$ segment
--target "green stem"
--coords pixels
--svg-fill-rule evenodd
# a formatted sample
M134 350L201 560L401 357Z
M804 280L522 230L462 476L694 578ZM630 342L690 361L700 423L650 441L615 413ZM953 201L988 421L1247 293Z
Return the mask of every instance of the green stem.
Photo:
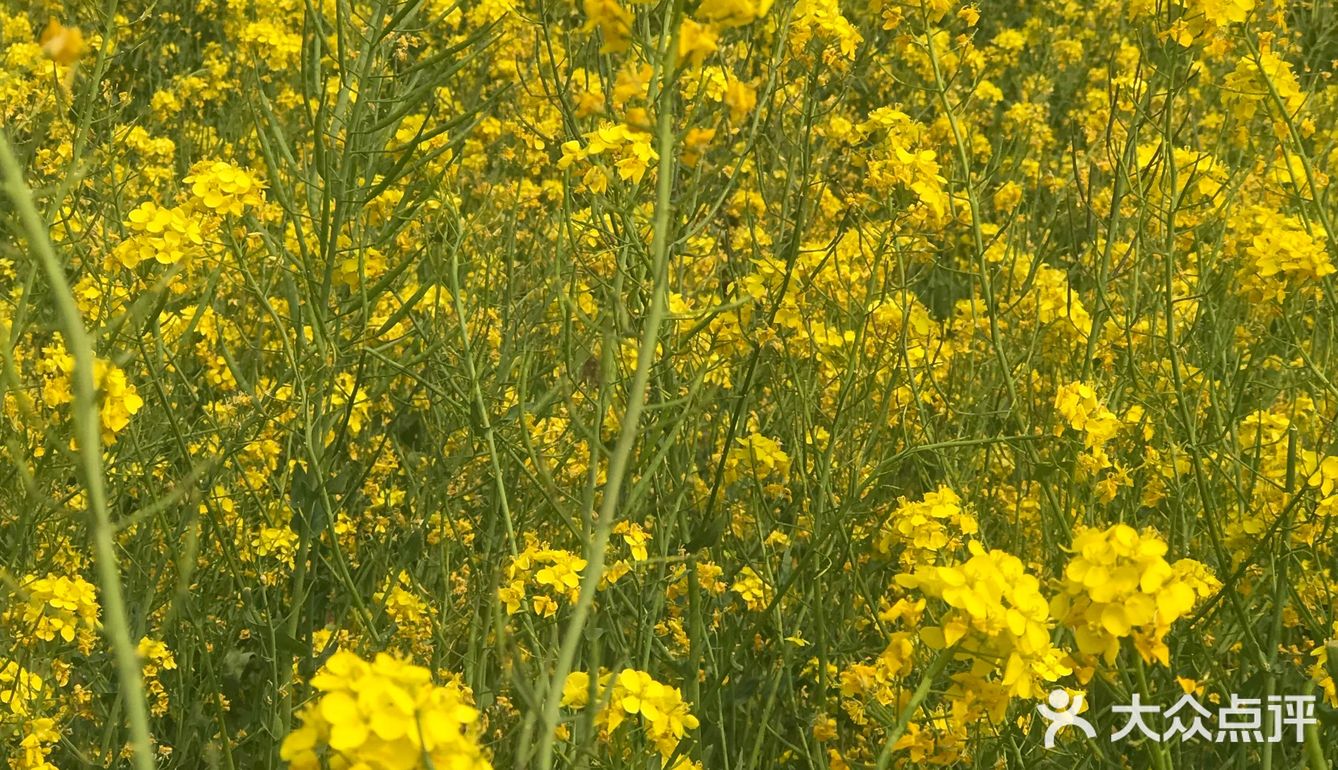
M1164 743L1148 743L1148 749L1156 770L1171 770L1171 762ZM1141 655L1135 655L1136 671L1139 687L1143 695L1149 695L1151 691L1148 684L1145 665Z
M1311 770L1330 770L1325 756L1324 744L1320 740L1318 727L1316 723L1310 723L1304 727L1304 739L1305 761L1302 766ZM1313 682L1307 687L1308 694L1315 694L1316 688Z
M29 245L29 252L41 265L47 277L67 348L74 359L72 378L74 394L73 417L78 460L86 491L88 505L93 515L94 560L104 604L104 628L115 655L121 697L129 717L134 767L138 770L152 770L154 764L148 714L136 645L132 640L116 554L115 529L110 519L101 453L101 429L94 370L96 358L64 271L50 240L47 226L37 209L31 192L24 181L22 169L5 133L0 132L0 163L4 190L13 203Z
M661 52L660 83L656 97L658 111L656 149L659 154L651 252L654 285L639 344L636 369L628 393L628 402L611 455L598 517L586 553L587 565L583 573L578 598L562 637L555 669L544 690L538 768L552 770L556 728L563 685L572 668L603 572L607 543L617 516L620 493L636 441L661 327L667 309L669 231L674 168L674 138L673 127L674 85L677 67L678 23L682 8L682 0L675 0L669 6L664 34L668 41Z
M877 770L885 770L890 766L895 746L907 728L914 714L928 694L934 682L947 665L952 656L952 652L950 648L940 652L924 675L908 703L900 713L897 722L888 734L883 748L877 760Z

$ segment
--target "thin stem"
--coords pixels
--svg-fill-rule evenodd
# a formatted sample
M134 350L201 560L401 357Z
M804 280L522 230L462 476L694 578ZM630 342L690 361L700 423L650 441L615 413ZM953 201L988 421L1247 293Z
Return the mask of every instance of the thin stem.
M953 654L950 647L940 652L923 676L910 700L902 710L894 727L888 734L883 748L877 760L877 770L885 770L890 766L895 746L907 728L915 712L927 696L939 673L943 671Z
M640 340L636 366L617 440L610 456L604 491L592 538L586 549L587 566L582 576L579 596L563 634L555 668L544 692L538 768L551 770L562 687L572 668L603 572L606 548L616 517L621 489L636 441L661 327L667 309L669 231L674 168L674 136L673 132L674 84L677 66L678 22L682 6L681 0L675 0L669 5L665 31L668 40L661 53L660 86L657 95L657 186L651 252L654 285Z
M1155 770L1171 770L1171 763L1164 744L1157 742L1152 742L1147 745ZM1135 655L1137 681L1141 692L1145 695L1150 693L1146 672L1146 668L1141 655Z
M29 253L37 259L47 276L66 345L73 358L73 417L79 465L93 519L94 560L105 610L103 626L115 654L121 698L129 716L134 768L138 770L152 770L154 763L148 713L137 650L132 640L116 554L115 529L110 518L101 452L101 427L94 370L96 358L91 341L84 327L70 287L29 188L24 181L22 169L6 135L0 131L0 167L5 193L11 199L29 244Z

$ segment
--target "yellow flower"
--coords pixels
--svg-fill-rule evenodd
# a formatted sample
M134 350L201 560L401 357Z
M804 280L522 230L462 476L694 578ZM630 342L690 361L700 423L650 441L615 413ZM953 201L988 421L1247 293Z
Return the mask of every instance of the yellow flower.
M546 592L534 595L530 603L535 614L545 617L555 614L559 606L557 599L562 598L574 603L578 598L581 575L587 564L585 559L568 551L543 547L532 538L523 551L506 566L506 584L498 590L499 598L506 606L509 615L520 610L526 595L526 585L530 583Z
M128 382L125 372L108 360L98 358L95 362L95 378L101 398L99 411L102 424L102 440L109 444L116 442L116 434L124 430L128 425L132 416L139 412L144 403L134 385Z
M141 659L146 692L150 702L151 713L158 716L166 714L170 706L168 695L159 677L161 671L177 669L177 665L174 656L164 642L144 637L139 642L137 652Z
M1291 291L1318 295L1321 280L1337 272L1322 241L1307 232L1305 224L1297 217L1286 215L1266 206L1250 206L1228 222L1228 232L1234 237L1237 250L1242 259L1237 275L1236 290L1250 299L1280 301Z
M595 703L605 704L594 718L604 736L617 730L632 717L638 717L643 730L663 759L673 754L688 730L698 727L698 720L691 713L679 689L657 681L647 672L634 669L624 669L615 675L611 672L601 672L596 681ZM581 709L590 705L590 674L586 672L572 672L564 683L562 701L564 707Z
M263 204L263 184L248 172L225 161L202 161L193 166L190 174L183 180L190 188L194 204L222 215L240 216L249 208L257 207Z
M700 23L686 16L680 26L678 41L678 56L682 64L693 68L700 67L705 58L717 50L718 34L713 26Z
M381 653L370 664L348 650L334 653L310 683L321 694L299 712L300 725L284 739L279 755L296 770L315 770L321 767L321 746L332 748L348 766L377 770L415 770L429 766L457 768L464 770L490 770L491 766L477 740L478 711L469 703L470 694L458 684L434 685L429 670Z
M1189 0L1186 5L1188 13L1192 16L1201 14L1203 19L1212 24L1219 26L1224 26L1234 23L1244 22L1255 6L1255 0Z
M766 14L772 5L772 0L704 0L697 9L698 15L710 22L726 27L733 27L748 24Z
M967 545L972 557L962 564L950 566L922 566L913 573L898 575L897 582L904 587L918 590L927 596L940 599L950 608L942 617L938 626L923 626L920 637L932 648L952 647L960 642L963 653L977 657L985 671L994 670L1007 694L1031 699L1046 689L1043 683L1053 682L1071 672L1064 662L1065 655L1050 642L1051 619L1047 600L1041 595L1039 580L1027 571L1020 559L1001 550L987 551L976 542Z
M78 576L69 577L50 573L43 577L28 576L21 584L26 599L21 603L15 602L3 613L5 621L25 630L35 638L50 642L60 639L66 642L76 642L83 652L91 651L100 611L96 586Z
M578 161L585 161L607 153L612 155L619 178L637 183L642 180L647 169L658 160L658 154L652 146L650 135L646 132L632 129L626 124L606 124L596 130L585 134L586 146L581 148L579 142L569 141L563 144L558 166L562 170L571 169ZM585 185L592 191L600 192L606 189L608 179L597 166L591 166L584 174Z
M759 481L774 480L783 482L788 476L790 468L790 459L778 440L754 432L747 436L735 438L736 446L731 448L725 459L724 470L724 479L726 483L733 483L746 474Z
M650 534L641 525L624 520L617 523L613 530L614 534L620 535L630 550L634 561L639 562L647 560L648 556L647 544L650 540Z
M1164 558L1168 545L1149 529L1141 533L1122 523L1104 530L1082 529L1075 536L1072 547L1074 555L1064 571L1064 592L1052 601L1052 612L1072 628L1080 651L1089 655L1099 654L1113 664L1122 638L1132 636L1141 655L1147 660L1155 660L1169 666L1168 651L1163 640L1173 622L1189 614L1197 602L1217 589L1218 583L1203 564L1186 558L1170 565Z
M565 707L583 708L588 704L590 680L588 672L575 671L569 674L564 682L561 704Z
M769 603L772 594L771 587L750 567L745 566L740 572L738 579L732 584L731 589L738 594L750 610L759 611L766 609Z
M259 556L273 556L278 560L291 566L299 539L297 534L287 527L271 527L267 526L261 528L251 543Z
M1310 670L1311 680L1316 683L1324 698L1332 706L1338 706L1338 687L1335 683L1338 678L1335 674L1338 669L1338 620L1332 626L1333 637L1314 649L1311 654L1315 661Z
M84 40L81 30L76 27L65 27L55 18L50 19L39 40L43 52L58 64L65 66L72 64L81 56L84 49Z
M204 242L200 222L182 207L162 208L151 201L147 201L127 214L126 227L138 234L119 246L113 257L126 268L133 268L143 259L150 257L163 264L173 264L198 252Z
M672 754L688 729L695 729L699 722L689 711L679 690L656 681L647 672L626 668L618 674L613 695L614 704L629 715L640 715L644 729L661 754L666 757Z
M1055 407L1064 418L1070 427L1085 434L1086 444L1089 448L1099 447L1106 443L1118 433L1122 425L1118 417L1100 402L1093 387L1083 382L1071 382L1061 387L1056 394L1054 402Z
M632 14L615 0L583 0L583 9L587 17L587 22L583 29L588 32L597 28L602 35L604 42L600 49L601 53L616 53L626 51L630 43Z
M44 683L40 676L31 672L13 660L8 660L0 669L0 704L4 704L14 715L21 717L28 715L33 701L36 701L44 689Z
M881 529L875 542L875 549L886 556L899 549L901 562L907 567L931 563L937 553L959 547L963 536L975 534L978 529L976 519L962 508L960 499L954 491L945 486L927 494L919 501L909 501L903 497Z

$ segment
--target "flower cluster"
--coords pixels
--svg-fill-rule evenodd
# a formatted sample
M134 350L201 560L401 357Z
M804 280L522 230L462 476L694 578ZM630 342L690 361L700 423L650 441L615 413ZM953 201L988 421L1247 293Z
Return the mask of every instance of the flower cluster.
M38 639L51 642L58 638L66 642L76 642L83 653L88 654L93 648L100 610L95 586L78 576L48 574L43 577L30 576L21 583L25 600L14 604L5 611L4 620L17 628L24 629Z
M394 622L397 637L408 641L410 645L419 646L426 644L430 640L433 630L434 614L431 607L414 589L412 580L406 571L400 571L395 578L387 581L383 589L372 596L374 601L381 605L389 618Z
M770 602L773 595L772 587L749 566L745 566L740 571L736 579L730 587L733 592L737 593L749 610L758 611L766 609Z
M55 720L49 717L38 717L24 721L20 728L19 755L10 759L11 765L16 770L59 770L56 766L49 761L53 746L61 740L61 733L56 727Z
M287 526L263 526L254 534L251 544L257 556L266 557L271 557L287 565L292 566L299 541L297 533Z
M706 58L718 49L718 32L712 25L699 23L690 18L685 18L680 27L678 41L678 56L680 61L691 67L700 67Z
M1262 108L1266 114L1272 112L1271 102L1275 95L1288 115L1295 115L1305 103L1306 96L1292 69L1291 64L1271 50L1263 48L1257 57L1247 54L1239 59L1234 70L1227 74L1224 80L1224 98L1236 116L1244 120L1251 118Z
M114 443L118 434L128 426L132 417L143 407L144 402L134 384L130 383L125 372L110 360L99 358L94 360L94 382L98 392L102 442L109 444ZM74 400L73 389L74 358L66 349L62 338L58 336L56 340L44 349L45 357L37 364L37 370L43 375L42 398L46 406L54 409L71 404Z
M891 633L883 651L870 663L857 662L844 667L838 675L843 709L852 721L861 726L868 724L866 702L874 701L885 707L895 705L903 691L902 678L912 675L917 647L915 632L902 630ZM925 602L921 599L916 601L917 611L915 615L902 619L903 625L913 628L919 625L919 611L923 610Z
M320 694L299 712L300 725L284 739L280 755L295 770L315 770L326 767L378 770L415 770L431 767L459 770L491 770L476 735L480 716L467 691L458 684L435 685L429 670L381 653L370 663L348 650L334 653L310 683Z
M99 358L95 362L95 380L100 396L99 411L102 427L102 441L109 444L116 440L116 435L124 430L129 424L131 417L140 411L144 403L135 386L129 382L126 373L111 361Z
M864 121L855 127L857 136L872 141L872 147L867 160L867 181L872 189L883 192L899 189L912 193L920 204L925 216L931 221L940 219L947 213L950 203L937 155L934 151L923 147L924 127L899 110L889 107L881 107L872 111ZM810 7L815 13L821 6L813 3ZM812 18L822 18L820 14Z
M220 215L242 216L248 208L260 207L264 202L263 190L265 186L246 170L225 161L203 161L193 166L190 174L182 180L190 187L193 203Z
M30 712L33 702L39 698L44 688L44 683L40 676L31 672L14 660L6 660L0 668L0 703L4 704L13 715L20 717L27 716Z
M630 551L633 561L640 562L647 560L649 556L647 546L651 539L651 535L644 526L633 522L624 520L616 523L613 529L613 534L619 535Z
M617 53L626 51L630 43L633 15L616 0L583 0L582 7L587 19L582 31L588 32L598 30L603 38L603 44L600 49L601 53Z
M942 486L915 502L900 497L898 506L883 524L877 535L875 547L881 554L890 555L899 548L901 564L907 568L932 563L938 553L954 551L962 545L963 537L975 534L978 530L977 520L962 507L961 498L950 488Z
M723 478L726 483L733 483L742 478L750 478L765 483L770 482L780 484L788 478L791 463L789 457L777 440L755 432L747 436L737 437L724 458Z
M173 654L164 642L145 637L139 641L137 650L142 662L142 670L145 684L146 694L150 702L151 713L157 716L165 715L170 707L169 697L160 679L161 672L176 669L177 665Z
M922 567L911 573L897 576L900 585L941 601L948 607L936 626L923 626L920 637L933 649L957 648L960 654L974 659L973 675L982 678L994 673L1010 695L1030 699L1049 689L1045 685L1071 673L1064 653L1052 644L1050 633L1051 619L1048 602L1040 592L1040 582L1017 557L999 549L987 551L975 541L968 544L971 556L966 562L952 566Z
M744 26L765 15L771 8L773 0L705 0L699 6L697 12L703 19L723 27Z
M128 213L125 225L133 234L114 248L110 255L112 262L126 269L133 269L143 262L153 260L163 264L176 264L202 253L204 242L202 227L197 217L183 206L164 208L149 200Z
M1315 295L1320 290L1320 280L1337 272L1322 241L1310 234L1299 218L1281 213L1266 206L1254 206L1247 209L1230 222L1229 228L1241 257L1241 265L1237 274L1238 291L1254 301L1282 302L1291 290Z
M536 589L530 597L531 607L536 615L551 617L557 612L559 598L573 604L578 598L582 571L588 562L570 551L548 548L533 540L506 567L504 577L506 583L498 591L499 598L505 605L508 614L515 614L525 602L527 585Z
M596 722L606 739L630 718L638 717L644 733L662 757L668 757L675 752L687 731L698 727L699 721L691 712L679 689L657 681L647 672L630 668L621 670L615 677L611 672L602 672L594 684L595 702L604 705L596 715ZM585 708L589 705L592 686L589 672L574 672L568 675L563 687L562 706L570 708Z
M1056 394L1054 405L1069 427L1083 433L1086 445L1090 449L1098 449L1118 433L1122 424L1121 420L1098 399L1095 389L1087 383L1076 381L1060 387Z
M79 28L63 26L56 18L50 19L39 40L42 52L58 64L65 66L73 64L83 54L84 40L82 32Z
M1119 523L1107 529L1082 529L1075 535L1072 546L1073 555L1064 572L1063 592L1052 601L1052 613L1072 628L1079 650L1086 655L1100 655L1112 664L1119 653L1121 639L1132 637L1142 659L1169 665L1169 650L1163 640L1175 621L1190 614L1198 600L1211 594L1221 586L1202 563L1186 558L1172 564L1165 561L1168 545L1152 530L1139 531Z
M585 146L574 140L562 144L562 155L558 162L558 169L567 170L577 163L600 157L606 153L612 158L619 178L636 183L641 181L646 171L659 157L653 146L650 134L630 128L627 124L608 124L585 135ZM601 166L590 164L583 177L584 185L593 192L602 192L607 189L609 178L607 173Z
M9 754L10 767L16 770L57 770L56 766L50 763L49 757L53 747L61 738L54 719L40 715L39 708L44 695L44 684L41 678L13 660L9 660L0 665L0 702L9 712L0 711L0 737L15 732L19 737L17 754Z
M840 5L836 0L798 0L795 5L795 15L790 31L789 43L797 59L804 60L816 49L823 65L835 69L844 68L855 56L864 39L856 26L841 12Z
M1314 660L1309 672L1311 679L1317 686L1325 699L1331 706L1338 706L1338 670L1338 620L1332 626L1333 636L1310 652Z

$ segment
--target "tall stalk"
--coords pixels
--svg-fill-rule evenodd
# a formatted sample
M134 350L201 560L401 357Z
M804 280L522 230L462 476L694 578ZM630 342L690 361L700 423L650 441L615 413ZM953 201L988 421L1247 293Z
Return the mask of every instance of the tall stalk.
M621 489L639 433L639 427L660 331L667 309L669 230L672 206L674 136L673 131L674 85L677 67L678 23L682 7L680 0L673 0L667 7L658 83L656 149L658 153L656 198L651 249L653 284L649 307L643 323L635 370L617 440L610 456L604 491L592 537L586 549L587 565L582 576L578 598L562 637L556 665L543 693L543 707L538 766L542 770L551 770L553 763L553 750L563 685L572 668L603 572L606 548L616 518Z
M94 370L96 358L90 337L84 327L68 281L49 236L48 229L23 178L23 170L5 134L0 131L0 175L5 193L13 204L29 246L29 252L46 274L67 349L73 357L73 417L79 467L93 519L92 534L96 568L104 610L104 628L116 658L120 694L129 718L134 767L138 770L151 770L154 766L148 711L136 646L132 639L117 560L114 527L110 519L101 453L101 429Z

